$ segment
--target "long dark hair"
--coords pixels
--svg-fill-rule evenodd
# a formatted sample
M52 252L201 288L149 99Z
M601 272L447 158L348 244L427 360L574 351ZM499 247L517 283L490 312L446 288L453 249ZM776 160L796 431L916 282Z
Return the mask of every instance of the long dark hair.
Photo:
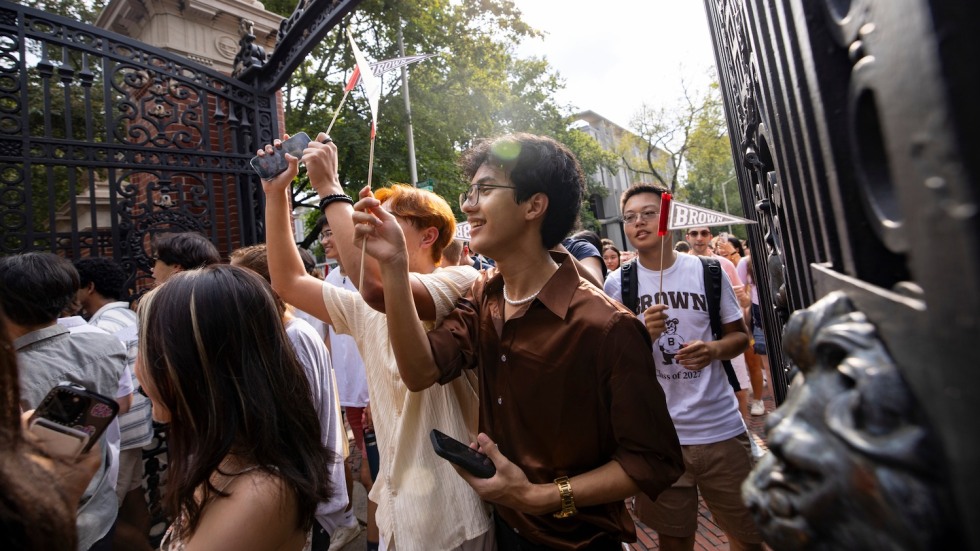
M315 410L309 383L287 339L270 284L249 270L226 265L213 265L202 269L179 273L143 298L140 308L140 354L144 376L150 378L160 401L170 412L170 462L165 501L172 514L184 513L183 538L193 533L199 523L203 509L213 500L229 495L216 488L209 480L228 454L277 477L291 490L297 500L298 528L310 529L317 503L328 499L330 453L321 443L320 423Z
M746 257L746 252L741 241L736 237L730 236L726 239L732 246L737 253L738 253L740 257Z
M6 329L6 316L0 307L0 541L4 542L4 549L55 549L74 550L77 543L75 505L62 490L60 484L51 482L51 473L29 458L29 454L45 456L44 452L26 440L22 432L19 399L19 381L15 351Z

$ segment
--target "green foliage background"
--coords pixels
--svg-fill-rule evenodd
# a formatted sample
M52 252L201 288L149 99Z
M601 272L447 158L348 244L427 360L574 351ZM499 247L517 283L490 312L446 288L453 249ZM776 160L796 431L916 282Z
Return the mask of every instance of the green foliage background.
M544 59L520 59L513 53L519 41L539 36L537 32L521 20L520 13L511 0L418 1L366 0L319 44L295 72L284 90L287 132L305 131L311 135L325 129L343 94L343 87L355 63L345 35L348 28L370 61L399 57L397 34L400 23L407 55L435 52L438 56L410 66L409 81L413 129L419 180L434 179L434 191L446 199L460 218L456 198L465 186L455 165L461 152L478 139L519 131L548 135L568 145L577 154L587 176L596 172L599 165L611 166L617 160L584 133L568 130L570 107L559 105L554 98L564 83ZM384 74L375 155L373 184L411 183L406 142L406 114L399 70ZM339 149L341 182L352 196L367 182L370 110L358 87L348 99L331 134ZM295 5L294 0L267 0L265 7L288 18ZM597 182L589 181L589 194L605 192ZM594 220L587 208L582 207L586 226Z

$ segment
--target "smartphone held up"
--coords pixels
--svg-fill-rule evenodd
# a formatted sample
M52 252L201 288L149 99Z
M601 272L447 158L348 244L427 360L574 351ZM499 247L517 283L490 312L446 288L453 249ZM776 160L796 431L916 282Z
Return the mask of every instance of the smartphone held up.
M312 140L305 132L300 132L281 142L281 146L274 148L273 153L260 156L256 156L251 159L250 164L262 180L269 180L285 171L287 167L287 162L284 155L288 153L292 156L298 158L302 157L304 151Z

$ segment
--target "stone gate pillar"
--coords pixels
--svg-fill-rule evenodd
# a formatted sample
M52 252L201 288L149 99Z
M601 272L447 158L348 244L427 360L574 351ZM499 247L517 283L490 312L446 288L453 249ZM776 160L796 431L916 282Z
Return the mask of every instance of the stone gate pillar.
M111 0L96 21L96 25L140 41L181 55L222 73L231 74L242 34L243 22L252 22L255 44L270 52L274 47L282 16L266 11L262 2L252 0Z

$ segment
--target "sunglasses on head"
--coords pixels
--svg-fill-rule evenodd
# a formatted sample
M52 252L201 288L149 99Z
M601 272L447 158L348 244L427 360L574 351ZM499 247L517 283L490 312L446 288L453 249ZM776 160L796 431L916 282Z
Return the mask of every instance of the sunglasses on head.
M688 232L688 235L692 236L692 237L700 235L700 236L705 237L710 237L711 235L711 231L707 229L703 229L705 230L696 231L698 230L692 230Z

